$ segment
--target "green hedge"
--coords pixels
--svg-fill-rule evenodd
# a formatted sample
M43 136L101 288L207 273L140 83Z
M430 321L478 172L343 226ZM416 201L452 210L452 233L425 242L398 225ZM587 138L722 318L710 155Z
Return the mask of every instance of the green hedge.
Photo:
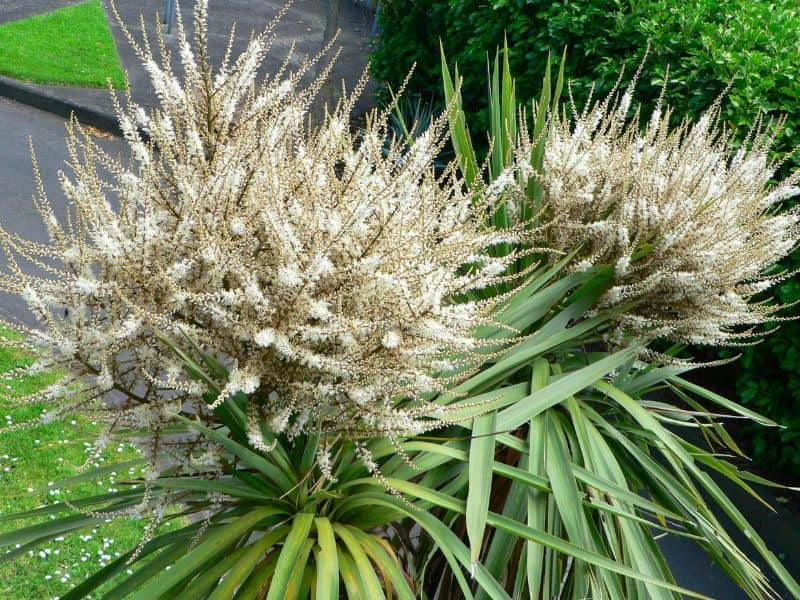
M450 61L458 63L465 78L462 92L476 127L486 125L486 55L502 44L504 33L508 36L511 64L521 98L532 98L538 89L548 52L556 58L568 47L566 70L577 102L585 99L594 82L600 95L608 91L615 82L623 65L630 75L640 63L649 42L651 49L637 97L646 105L657 98L668 64L671 72L667 98L679 113L694 116L705 108L732 82L732 87L726 99L724 116L732 126L749 127L757 110L793 115L800 112L800 75L796 72L800 53L800 8L794 0L769 2L746 0L628 0L573 0L550 2L546 0L385 0L380 11L381 32L372 55L372 70L377 79L398 86L414 62L418 63L410 92L441 100L438 46L440 38ZM791 125L782 138L782 148L789 149L800 139Z
M516 78L518 99L531 99L537 92L549 52L556 60L567 47L566 71L577 104L584 102L594 82L596 94L604 95L616 82L623 65L629 77L639 65L649 44L650 50L636 94L647 113L661 91L667 65L670 73L666 99L678 115L695 117L730 85L723 107L723 119L743 137L759 110L769 115L785 115L789 118L775 149L781 157L800 144L800 132L796 128L800 114L800 7L795 0L754 1L746 0L562 0L384 0L380 14L381 31L372 56L373 76L397 88L414 62L418 64L408 92L442 105L438 56L440 38L449 61L458 64L465 77L462 93L475 140L486 128L486 58L508 37L510 62ZM786 426L785 430L760 430L752 434L755 460L800 474L800 324L788 323L756 348L747 351L739 367L738 387L743 401ZM800 281L793 280L781 286L777 295L785 302L800 300ZM788 266L800 266L798 253ZM799 166L800 162L793 156L789 164Z

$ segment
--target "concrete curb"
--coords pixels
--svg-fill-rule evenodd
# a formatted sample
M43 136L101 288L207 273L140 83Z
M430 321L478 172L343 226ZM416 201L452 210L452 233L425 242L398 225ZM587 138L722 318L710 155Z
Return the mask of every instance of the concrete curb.
M0 96L4 97L65 118L75 115L82 124L89 125L116 135L122 135L116 116L76 102L58 97L46 91L36 88L34 84L29 84L6 77L0 75Z

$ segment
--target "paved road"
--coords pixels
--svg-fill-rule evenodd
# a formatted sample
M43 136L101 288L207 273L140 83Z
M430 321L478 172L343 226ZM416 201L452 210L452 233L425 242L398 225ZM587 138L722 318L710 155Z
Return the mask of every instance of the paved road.
M58 183L58 171L66 169L65 122L62 118L0 98L0 202L0 222L7 231L18 233L37 241L47 241L46 231L31 201L35 186L28 144L29 135L33 142L46 190L57 214L63 214L66 202ZM14 322L19 321L29 325L33 324L31 317L20 299L4 294L0 296L0 317ZM120 140L102 142L109 149L122 153L125 146ZM5 267L6 257L0 253L0 267Z
M372 24L372 11L353 0L294 0L273 31L274 39L262 65L261 74L271 74L279 70L293 46L289 67L293 70L307 57L313 57L338 33L333 47L342 51L327 84L317 97L314 105L318 116L324 103L333 104L344 80L351 91L366 67ZM218 64L225 52L231 28L235 22L237 33L233 43L234 57L246 47L251 31L261 31L287 3L283 0L211 0L209 4L208 45L213 64ZM39 85L11 80L0 76L0 83L12 85L11 98L21 98L17 93L21 88L26 94L62 101L106 117L114 115L113 105L107 90L62 86ZM157 102L149 78L109 9L110 0L103 1L122 64L128 73L133 97L140 104L152 108ZM165 6L164 0L116 0L120 15L139 45L145 35L153 39L156 24ZM0 23L50 11L76 2L76 0L0 0ZM174 33L165 37L165 45L172 54L174 68L181 73L177 37ZM370 83L354 109L362 114L372 107L372 88ZM184 0L181 4L187 31L191 33L193 0ZM314 67L307 74L306 81L310 81L320 67ZM326 65L332 57L330 53L319 65ZM143 16L144 32L139 24ZM34 106L47 106L40 102Z

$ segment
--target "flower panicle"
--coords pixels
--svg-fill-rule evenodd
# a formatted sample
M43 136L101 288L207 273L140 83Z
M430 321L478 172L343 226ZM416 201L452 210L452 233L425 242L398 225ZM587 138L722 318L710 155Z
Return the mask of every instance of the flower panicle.
M754 329L778 319L782 306L759 299L784 276L774 272L774 265L794 250L800 237L800 209L784 207L785 201L798 194L798 171L776 184L772 181L782 163L769 158L769 151L782 124L757 121L744 143L737 147L731 132L720 128L721 99L694 123L685 120L676 128L670 127L671 111L660 104L644 124L637 109L632 119L623 118L630 108L631 87L619 98L618 92L579 111L573 107L573 117L557 111L550 115L541 174L517 167L522 177L535 177L545 192L547 241L551 247L568 252L581 247L572 268L583 271L597 264L614 267L614 284L600 300L600 309L631 304L615 317L622 330L649 338L660 337L683 343L715 345L750 344ZM532 143L523 131L521 157L527 157Z
M487 350L472 337L476 327L492 323L493 311L502 298L461 302L472 292L508 282L507 270L520 255L491 253L491 248L521 238L525 228L493 229L484 216L496 200L478 190L466 190L453 165L438 173L433 163L443 143L447 115L433 121L412 146L396 139L387 146L389 113L373 113L359 132L353 131L351 112L364 80L312 127L311 105L329 69L306 84L315 56L292 70L288 58L278 75L257 76L272 33L256 34L239 57L229 55L215 71L206 52L206 1L196 4L194 38L189 39L180 20L176 25L183 75L174 73L167 58L158 61L148 40L135 46L160 100L152 111L129 101L116 107L131 157L126 161L109 155L74 121L68 131L71 173L61 179L72 206L68 223L53 222L50 244L34 244L0 230L0 241L9 257L45 266L45 275L29 275L14 267L0 276L0 286L23 296L40 323L37 339L49 364L59 364L105 400L105 420L114 427L157 432L167 427L178 412L215 424L214 409L243 393L249 400L247 434L254 447L269 451L261 427L292 437L304 433L417 432L437 425L418 408L426 394L444 389L435 374L441 365L484 360ZM54 220L41 189L39 206L47 222ZM200 374L210 356L219 367Z

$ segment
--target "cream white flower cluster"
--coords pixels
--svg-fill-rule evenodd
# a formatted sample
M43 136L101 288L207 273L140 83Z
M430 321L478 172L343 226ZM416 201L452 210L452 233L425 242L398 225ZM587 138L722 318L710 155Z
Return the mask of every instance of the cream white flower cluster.
M88 398L117 395L103 410L112 425L158 432L179 411L213 422L213 409L240 392L249 395L250 443L266 449L260 426L275 432L329 431L357 437L420 431L433 424L423 394L442 389L449 379L436 375L468 360L482 348L472 335L476 326L490 322L495 300L481 300L472 292L502 282L505 270L518 256L497 257L489 250L498 243L516 240L514 230L496 231L485 224L489 206L482 195L465 191L453 168L437 174L433 168L447 116L440 117L411 147L396 142L386 151L387 116L372 115L359 135L351 133L351 101L343 101L317 127L309 124L309 108L322 79L302 88L301 79L310 66L258 80L256 72L269 45L269 34L255 36L244 53L213 73L206 56L206 2L197 3L193 44L178 23L182 77L155 61L147 45L140 52L160 99L160 109L146 112L132 103L118 115L132 154L128 163L107 155L75 125L69 134L73 175L61 179L73 209L67 222L57 222L42 192L38 200L52 240L48 246L35 244L3 231L1 235L12 266L0 279L1 287L22 294L42 324L34 340L47 350L38 367L63 366L89 387ZM205 353L229 368L229 377L189 377L186 357L202 365ZM18 257L46 266L47 277L32 276L16 266ZM50 395L69 397L70 385L61 385ZM171 346L181 347L187 356L179 358Z
M696 122L669 129L670 114L659 107L646 124L626 118L631 102L630 91L594 104L572 118L553 114L545 146L543 171L539 178L545 192L551 221L550 246L568 252L581 246L575 269L604 264L614 267L614 284L601 301L607 307L632 303L618 317L622 330L697 344L732 345L746 343L755 334L753 327L772 320L781 307L751 300L785 277L769 269L793 250L800 235L798 209L780 210L782 202L797 194L797 172L777 185L769 184L779 165L769 162L768 153L775 129L757 127L744 145L735 151L730 135L720 130L718 104Z

